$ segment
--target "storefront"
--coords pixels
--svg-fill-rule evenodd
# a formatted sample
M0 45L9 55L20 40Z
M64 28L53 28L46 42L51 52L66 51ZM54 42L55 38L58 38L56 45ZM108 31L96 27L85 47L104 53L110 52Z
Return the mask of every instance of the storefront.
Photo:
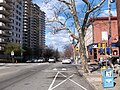
M119 59L119 49L116 44L117 43L113 43L112 42L111 47L107 47L107 44L105 43L96 43L89 45L87 48L88 52L88 56L91 62L95 62L100 60L100 58L103 58L103 60L106 60L106 58L111 57L112 57L112 58L117 60L118 57Z

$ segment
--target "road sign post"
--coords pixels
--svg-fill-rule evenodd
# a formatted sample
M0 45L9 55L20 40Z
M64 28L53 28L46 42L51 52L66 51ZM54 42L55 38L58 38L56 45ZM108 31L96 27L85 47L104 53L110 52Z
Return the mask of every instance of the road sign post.
M14 62L14 51L11 51L12 62Z

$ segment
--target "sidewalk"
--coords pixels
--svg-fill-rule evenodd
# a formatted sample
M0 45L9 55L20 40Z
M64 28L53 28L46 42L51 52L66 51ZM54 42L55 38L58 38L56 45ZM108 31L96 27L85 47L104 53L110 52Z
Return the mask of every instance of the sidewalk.
M114 75L115 79L114 78L115 82L115 86L112 88L104 88L102 84L102 78L100 70L92 72L93 73L83 73L83 70L79 70L79 72L83 74L85 78L95 89L96 90L120 90L120 76L119 76L116 74ZM78 67L77 66L77 68L78 68Z

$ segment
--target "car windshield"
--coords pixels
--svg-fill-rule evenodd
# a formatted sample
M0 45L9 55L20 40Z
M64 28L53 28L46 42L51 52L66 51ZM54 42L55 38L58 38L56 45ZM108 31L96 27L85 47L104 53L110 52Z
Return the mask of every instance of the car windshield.
M53 59L55 58L51 58L49 59Z

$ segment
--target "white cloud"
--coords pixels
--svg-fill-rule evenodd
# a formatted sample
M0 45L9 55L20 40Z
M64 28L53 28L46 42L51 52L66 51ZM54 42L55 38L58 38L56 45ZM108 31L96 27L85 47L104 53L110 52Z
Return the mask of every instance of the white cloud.
M104 10L100 15L101 16L108 16L108 10ZM116 10L111 10L111 15L113 16L117 16L117 14Z
M60 31L56 34L53 34L50 32L46 34L46 44L49 45L47 46L52 45L56 48L58 48L58 50L62 51L64 46L65 45L70 43L70 41L68 33L65 31Z

